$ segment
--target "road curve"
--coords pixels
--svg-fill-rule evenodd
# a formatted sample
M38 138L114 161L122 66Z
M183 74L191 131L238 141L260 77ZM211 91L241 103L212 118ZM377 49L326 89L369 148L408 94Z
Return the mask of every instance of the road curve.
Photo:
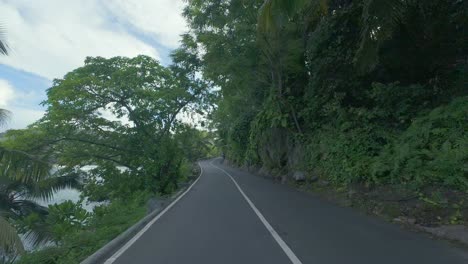
M343 263L370 264L404 263L447 264L468 263L463 252L450 246L444 242L431 240L425 235L408 232L394 225L358 213L348 208L342 208L323 201L316 197L230 167L223 166L219 160L200 162L203 172L199 180L188 193L154 223L119 256L105 263L126 264L130 263L193 264L230 264L259 263L276 264L282 263L339 264Z

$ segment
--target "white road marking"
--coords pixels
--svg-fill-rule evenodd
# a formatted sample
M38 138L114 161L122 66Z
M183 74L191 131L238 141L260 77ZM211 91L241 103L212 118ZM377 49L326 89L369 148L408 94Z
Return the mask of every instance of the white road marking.
M250 206L255 213L275 240L285 253L293 264L303 264L291 249L269 223L249 198L243 191L241 188L232 176L227 172L223 169L213 164L214 159L213 161L209 162L212 166L222 171L227 175L228 175Z
M201 165L199 164L198 164L201 170L200 173L199 177L189 186L189 188L170 204L154 218L141 230L130 240L121 248L108 259L103 263L106 264L111 264L115 261L144 234L158 219L162 216L181 199L184 195L190 191L192 187L196 184L201 177L203 173L203 169Z

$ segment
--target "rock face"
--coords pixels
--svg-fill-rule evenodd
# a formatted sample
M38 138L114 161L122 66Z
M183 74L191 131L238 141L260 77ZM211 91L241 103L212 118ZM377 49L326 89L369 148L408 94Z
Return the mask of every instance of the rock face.
M258 149L258 153L261 159L263 164L269 169L278 168L283 168L287 164L288 150L288 140L287 136L288 134L286 130L282 128L271 128L271 129L264 131L261 136L258 143L262 147Z
M288 139L288 141L287 148L288 146L287 155L288 159L287 164L289 170L300 170L304 169L304 151L305 153L304 147L301 143L296 140L292 139Z
M301 181L306 181L304 156L305 150L303 145L296 139L290 136L289 132L283 128L272 128L263 131L257 142L260 147L257 151L261 160L262 168L259 172L259 175L268 174L280 180L285 184L288 180Z

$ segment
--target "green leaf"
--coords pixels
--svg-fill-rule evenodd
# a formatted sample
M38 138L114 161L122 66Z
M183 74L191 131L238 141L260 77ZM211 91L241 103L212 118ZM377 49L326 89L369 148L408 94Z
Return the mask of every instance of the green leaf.
M9 253L22 253L24 252L24 248L21 240L17 233L16 229L2 216L0 214L0 249L2 249Z

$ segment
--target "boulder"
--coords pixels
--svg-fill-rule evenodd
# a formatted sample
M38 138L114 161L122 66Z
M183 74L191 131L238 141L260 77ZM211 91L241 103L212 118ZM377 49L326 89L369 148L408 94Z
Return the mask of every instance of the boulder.
M296 181L304 181L306 180L306 176L304 172L300 171L295 171L293 174L293 179Z

